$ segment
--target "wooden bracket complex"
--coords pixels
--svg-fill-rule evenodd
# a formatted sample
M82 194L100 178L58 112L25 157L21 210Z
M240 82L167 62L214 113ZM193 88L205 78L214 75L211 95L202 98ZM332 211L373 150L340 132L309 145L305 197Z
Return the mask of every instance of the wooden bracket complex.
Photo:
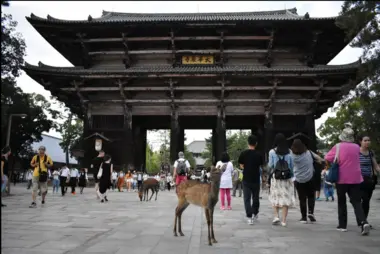
M176 65L176 53L175 42L175 38L173 29L172 28L170 33L171 37L171 41L172 57L172 66L175 67Z
M83 61L82 61L84 69L85 68L89 68L90 66L90 60L89 51L86 46L84 42L84 37L87 35L83 33L78 33L75 35L79 38L81 47L82 49Z
M328 82L328 81L324 79L319 79L321 80L314 80L314 83L318 85L319 88L318 89L317 93L315 95L315 101L310 105L309 110L313 115L316 114L318 108L318 104L320 101L321 96L324 89L324 84L325 86Z
M272 53L273 49L274 35L274 29L271 30L270 38L268 43L267 54L266 52L265 63L265 67L266 65L269 69L271 67L273 60Z
M309 52L306 54L305 59L306 65L309 67L313 67L314 65L314 59L316 48L318 41L319 35L322 33L319 31L314 31L312 34L311 44L310 45Z
M130 67L131 65L130 57L129 56L129 49L127 41L127 38L125 33L122 33L122 38L123 42L122 40L124 47L124 55L123 62L125 66L126 69Z

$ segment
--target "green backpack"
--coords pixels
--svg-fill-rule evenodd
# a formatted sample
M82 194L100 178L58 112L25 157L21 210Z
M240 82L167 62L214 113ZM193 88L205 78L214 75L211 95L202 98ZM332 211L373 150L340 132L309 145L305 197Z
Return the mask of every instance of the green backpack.
M242 170L238 170L239 172L238 178L240 182L241 181L243 180L243 171Z

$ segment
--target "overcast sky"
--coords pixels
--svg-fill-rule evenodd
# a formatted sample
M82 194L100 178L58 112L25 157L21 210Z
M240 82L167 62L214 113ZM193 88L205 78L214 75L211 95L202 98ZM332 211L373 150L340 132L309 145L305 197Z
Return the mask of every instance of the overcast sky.
M1 9L5 13L12 14L14 20L18 21L17 31L21 33L26 42L27 48L27 55L25 59L27 62L35 65L40 61L46 64L54 66L73 66L54 49L27 21L25 17L33 13L38 16L45 18L48 14L53 17L61 19L72 20L86 20L89 15L95 18L101 16L103 10L109 11L139 13L175 13L198 12L229 12L262 11L288 9L296 7L299 15L303 15L307 12L313 17L326 17L337 16L341 9L342 1L309 2L307 1L282 1L262 2L254 1L250 2L246 1L242 2L235 1L227 2L209 2L205 1L193 2L139 2L132 2L122 1L118 2L106 1L89 2L75 1L66 2L62 1L24 2L11 2L10 7ZM46 98L50 98L50 92L46 90L24 73L18 80L18 84L24 92L30 93L33 92L43 94ZM354 49L348 46L340 52L329 64L345 64L357 61L361 53L361 49ZM186 130L187 143L196 140L202 140L210 135L210 130ZM316 129L328 118L326 117L333 115L330 108L321 118L316 120ZM157 143L159 138L151 133L148 133L148 141ZM53 130L48 133L54 136L60 137L60 134Z

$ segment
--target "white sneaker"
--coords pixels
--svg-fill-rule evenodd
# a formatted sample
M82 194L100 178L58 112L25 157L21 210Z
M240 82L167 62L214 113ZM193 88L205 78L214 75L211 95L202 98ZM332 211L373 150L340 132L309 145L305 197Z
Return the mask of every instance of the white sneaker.
M254 222L258 221L258 217L259 217L257 213L253 218L252 216L252 221Z
M285 222L281 222L281 226L284 227L288 226L287 225Z
M272 224L273 225L278 225L280 223L280 219L277 217L273 219Z
M253 225L254 223L253 222L253 218L248 218L247 222L248 220L248 225Z

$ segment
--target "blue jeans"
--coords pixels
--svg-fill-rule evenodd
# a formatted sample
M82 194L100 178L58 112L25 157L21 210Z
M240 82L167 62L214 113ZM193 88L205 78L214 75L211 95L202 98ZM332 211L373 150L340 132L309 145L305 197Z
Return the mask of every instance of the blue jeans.
M3 182L1 186L1 192L4 192L6 188L8 182L8 178L7 175L3 175Z
M57 194L58 192L58 191L60 184L60 180L58 179L53 179L53 194L55 189L56 189Z

